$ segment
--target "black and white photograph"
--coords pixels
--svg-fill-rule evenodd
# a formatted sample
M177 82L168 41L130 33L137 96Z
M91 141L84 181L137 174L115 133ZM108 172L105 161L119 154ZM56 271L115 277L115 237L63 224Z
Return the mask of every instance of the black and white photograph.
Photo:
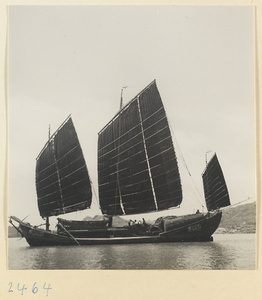
M254 6L53 6L8 6L8 237L7 262L9 270L253 270L257 269L256 232L256 135Z

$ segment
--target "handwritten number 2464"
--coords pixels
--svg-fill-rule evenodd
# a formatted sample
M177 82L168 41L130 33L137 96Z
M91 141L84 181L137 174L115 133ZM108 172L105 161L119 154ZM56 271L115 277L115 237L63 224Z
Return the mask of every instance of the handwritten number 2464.
M21 287L19 282L17 285L17 291L21 292L21 295L24 295L24 293L27 289L24 283ZM39 289L37 285L37 282L35 282L32 287L32 290L31 290L33 294L34 294L38 293ZM50 284L46 285L46 281L43 286L43 288L46 292L46 296L48 296L48 291L52 289L50 286ZM13 284L12 282L9 282L9 288L8 292L11 293L15 292L14 291Z

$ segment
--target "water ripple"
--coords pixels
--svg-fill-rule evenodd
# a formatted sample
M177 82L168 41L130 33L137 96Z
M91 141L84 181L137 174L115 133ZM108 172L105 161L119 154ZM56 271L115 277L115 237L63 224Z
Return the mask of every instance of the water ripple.
M17 238L9 239L9 269L14 269L18 270L27 269L47 269L51 270L58 269L73 269L78 270L82 269L91 270L107 269L124 270L150 269L169 270L200 270L255 269L255 235L251 234L233 235L226 234L224 235L216 235L213 242L181 243L148 244L130 245L106 245L50 247L29 247L24 239L18 240Z

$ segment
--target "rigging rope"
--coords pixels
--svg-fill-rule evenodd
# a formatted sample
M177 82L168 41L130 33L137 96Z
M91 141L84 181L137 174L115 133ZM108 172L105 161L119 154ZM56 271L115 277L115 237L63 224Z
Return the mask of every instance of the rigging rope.
M225 210L238 205L249 200L253 199L253 197L248 197L248 198L237 203L233 204L230 205L226 207L220 208L220 210Z
M93 182L92 182L90 178L90 182L91 184L92 190L94 194L96 201L91 202L95 205L95 206L101 210L100 203L99 205L99 200L96 193L96 190L95 190Z
M204 203L203 198L196 184L195 183L190 171L185 160L181 150L179 146L178 142L175 136L172 126L169 122L167 116L167 119L169 126L171 130L172 136L178 150L178 152L187 171L191 179L192 184L193 182L194 190L197 192L198 196L197 198L202 207L203 207Z

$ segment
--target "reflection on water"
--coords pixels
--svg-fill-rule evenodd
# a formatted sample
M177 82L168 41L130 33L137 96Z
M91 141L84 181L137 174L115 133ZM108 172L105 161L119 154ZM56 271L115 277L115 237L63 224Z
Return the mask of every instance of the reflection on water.
M9 269L85 269L89 270L102 269L171 269L176 270L189 269L211 269L215 270L224 269L255 269L255 235L251 234L233 235L226 235L214 235L214 242L180 243L149 244L129 245L72 246L54 247L29 247L24 239L20 240L16 238L9 239Z

